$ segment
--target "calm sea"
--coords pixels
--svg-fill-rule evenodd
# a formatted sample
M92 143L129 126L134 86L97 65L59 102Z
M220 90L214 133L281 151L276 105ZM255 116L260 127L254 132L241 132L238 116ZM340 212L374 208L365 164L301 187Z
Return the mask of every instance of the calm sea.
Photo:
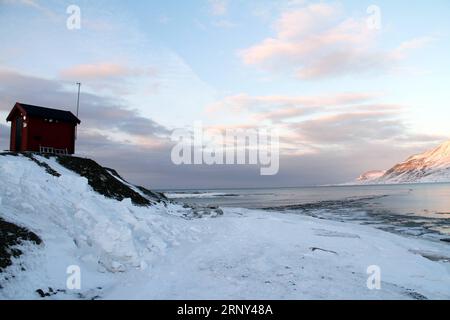
M347 221L365 224L370 224L385 230L403 234L428 238L435 240L449 241L450 233L450 184L409 184L405 185L346 186L334 186L310 187L262 189L224 189L202 190L186 190L166 191L167 195L179 202L203 205L217 205L223 207L239 207L253 209L262 209L270 213L279 213L288 212L341 221Z

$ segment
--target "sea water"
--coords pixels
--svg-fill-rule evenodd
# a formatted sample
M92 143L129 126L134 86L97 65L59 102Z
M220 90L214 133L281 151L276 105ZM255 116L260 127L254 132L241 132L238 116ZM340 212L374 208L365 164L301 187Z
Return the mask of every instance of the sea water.
M252 209L262 209L272 214L280 214L287 212L308 215L320 218L373 225L378 228L411 236L417 236L440 241L449 241L450 235L450 184L445 183L429 184L374 185L305 187L291 188L245 189L178 190L164 191L168 196L176 201L187 203L203 205L215 205L223 207L238 207Z

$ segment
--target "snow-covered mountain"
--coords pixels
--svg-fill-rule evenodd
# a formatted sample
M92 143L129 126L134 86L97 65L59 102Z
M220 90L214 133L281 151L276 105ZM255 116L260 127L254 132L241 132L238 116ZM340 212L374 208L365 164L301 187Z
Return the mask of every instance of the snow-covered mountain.
M373 170L364 173L358 177L357 181L362 182L369 182L377 179L383 176L386 172L385 170Z
M450 141L447 141L436 148L410 157L405 161L396 165L378 177L375 176L378 175L374 172L368 175L362 175L357 181L361 183L419 183L442 182L450 182Z

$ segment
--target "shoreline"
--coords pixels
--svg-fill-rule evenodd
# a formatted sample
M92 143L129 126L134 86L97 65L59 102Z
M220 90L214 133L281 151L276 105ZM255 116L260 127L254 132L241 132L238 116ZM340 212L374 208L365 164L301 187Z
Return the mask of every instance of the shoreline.
M405 237L379 230L371 226L329 220L286 212L271 214L263 210L223 208L223 213L201 212L194 214L192 208L170 202L162 202L147 206L138 205L128 198L107 197L92 188L87 178L65 167L53 158L37 157L39 161L50 167L60 175L54 176L35 162L25 157L0 156L0 194L5 195L0 202L1 218L26 228L38 236L43 242L38 245L27 243L19 247L23 253L0 276L0 299L195 299L444 299L450 299L450 264L442 261L450 257L450 245ZM81 272L81 287L77 290L67 289L67 268L76 265ZM373 265L379 267L381 274L381 290L370 290L367 285ZM344 207L342 212L354 216L353 212Z

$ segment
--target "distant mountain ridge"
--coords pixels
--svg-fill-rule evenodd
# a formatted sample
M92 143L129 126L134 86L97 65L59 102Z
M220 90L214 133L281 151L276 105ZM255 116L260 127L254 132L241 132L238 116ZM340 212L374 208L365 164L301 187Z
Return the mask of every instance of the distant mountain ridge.
M450 140L445 142L436 148L417 155L413 155L403 162L397 164L382 174L383 171L370 171L362 175L357 179L358 183L367 184L409 183L421 183L444 182L450 182Z
M362 174L358 177L357 181L362 182L367 182L375 180L379 178L385 174L387 172L384 170L372 170L374 171L369 171Z

